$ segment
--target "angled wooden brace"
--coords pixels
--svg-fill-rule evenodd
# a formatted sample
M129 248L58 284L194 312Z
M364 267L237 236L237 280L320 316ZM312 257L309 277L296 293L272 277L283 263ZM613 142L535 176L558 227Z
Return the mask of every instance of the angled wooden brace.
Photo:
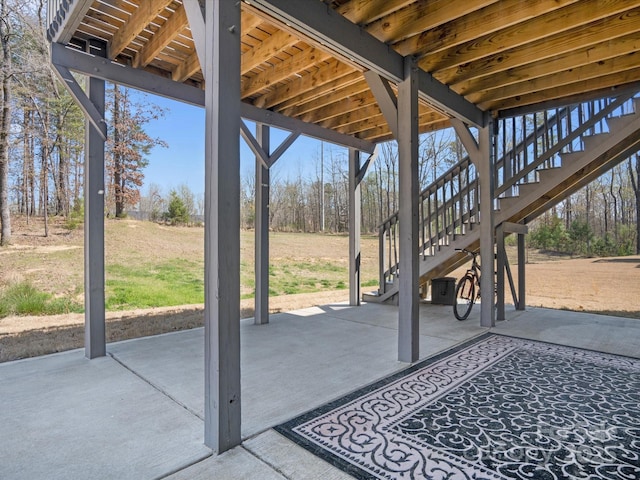
M372 70L362 73L371 90L392 133L394 138L398 139L398 116L397 97L391 88L389 81L382 77Z
M88 120L99 133L104 142L107 138L107 129L106 122L73 76L68 68L54 64L54 70L59 78L70 94L78 104Z
M361 183L371 163L375 161L379 153L379 147L377 144L373 153L369 155L367 159L364 163L356 173L356 185Z
M244 121L241 121L241 136L265 168L270 168L286 151L300 135L300 131L291 132L288 136L272 154L268 154L259 143Z

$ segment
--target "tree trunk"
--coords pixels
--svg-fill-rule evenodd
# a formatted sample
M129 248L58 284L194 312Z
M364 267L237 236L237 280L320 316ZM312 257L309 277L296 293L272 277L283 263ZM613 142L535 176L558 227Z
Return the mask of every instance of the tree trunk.
M8 245L11 241L11 223L8 194L9 148L9 138L11 111L11 70L12 64L11 59L10 32L8 32L8 23L4 21L7 16L6 0L0 0L0 18L4 19L0 22L0 38L2 54L2 58L0 58L1 93L0 124L0 246Z
M121 98L120 86L114 84L113 122L114 126L113 133L114 152L113 157L113 182L115 206L115 214L116 218L122 217L124 213L124 202L122 186L122 164L123 162L120 143L121 142L120 133L121 114L120 110Z
M634 166L631 158L628 159L628 171L633 190L635 195L636 217L636 254L640 254L640 180L640 158L636 153L635 170L635 175L634 172Z

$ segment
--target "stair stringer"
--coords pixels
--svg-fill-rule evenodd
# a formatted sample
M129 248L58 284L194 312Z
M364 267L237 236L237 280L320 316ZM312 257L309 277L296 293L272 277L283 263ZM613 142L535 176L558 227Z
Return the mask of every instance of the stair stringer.
M500 199L500 209L496 211L494 219L496 227L505 222L529 222L615 165L640 149L640 101L635 99L635 113L607 119L610 132L584 137L584 143L587 148L583 151L561 154L562 166L546 170L542 169L538 170L539 181L535 183L520 184L519 195ZM455 250L462 248L478 250L480 242L478 227L469 233L459 235L448 245L442 246L436 255L421 257L419 271L421 286L432 279L446 274L465 264L468 260L468 256ZM389 299L395 299L398 292L397 283L388 288L384 295L379 298L367 296L369 301L383 302Z
M500 210L496 212L495 220L496 226L506 221L517 222L524 220L530 221L580 188L587 184L637 150L640 143L640 113L633 113L614 120L615 126L610 132L594 135L589 142L592 148L578 152L561 154L562 166L549 170L539 170L539 182L520 185L518 196L500 199ZM601 140L596 143L596 138Z

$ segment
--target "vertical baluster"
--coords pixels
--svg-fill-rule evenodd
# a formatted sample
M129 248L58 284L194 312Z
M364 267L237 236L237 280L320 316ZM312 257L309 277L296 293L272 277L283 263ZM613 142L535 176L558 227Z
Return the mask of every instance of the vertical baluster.
M458 180L458 214L460 221L460 234L464 234L465 230L463 226L464 216L464 211L462 191L463 191L462 172L462 164L457 176Z
M538 116L537 112L533 114L533 131L532 135L533 141L533 162L536 162L539 157L538 150Z
M379 238L379 294L383 294L386 293L386 257L385 253L386 247L386 224L384 224L380 227Z
M449 209L450 209L451 224L451 229L452 239L455 240L456 236L456 221L457 217L456 212L455 196L454 185L454 178L455 172L452 172L451 177L449 181L450 189L449 187L450 195L450 205Z
M435 187L434 205L435 209L435 227L436 243L436 247L439 252L440 249L440 236L439 215L439 211L438 192L439 188L437 184Z
M470 161L465 162L466 182L466 192L467 208L468 212L469 220L468 219L469 230L473 230L473 223L475 220L474 218L472 222L472 214L471 195L470 172L471 168Z
M393 264L395 268L395 276L397 279L398 273L398 264L399 266L398 253L397 240L399 230L398 219L396 219L396 221L394 225L393 244L393 254L394 252Z
M425 231L425 217L424 198L421 195L419 209L420 207L420 232L421 240L420 249L419 249L422 256L423 260L425 259L425 250L426 246Z
M428 219L428 229L429 249L430 255L434 255L435 251L433 247L433 242L432 219L432 204L431 200L432 194L431 190L430 190L427 197L428 205L427 203Z

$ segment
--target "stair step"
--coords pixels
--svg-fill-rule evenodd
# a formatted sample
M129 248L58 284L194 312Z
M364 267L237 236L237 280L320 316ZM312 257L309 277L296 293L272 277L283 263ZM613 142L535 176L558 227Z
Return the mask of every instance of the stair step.
M613 117L609 117L606 119L608 127L610 132L616 132L621 130L625 128L626 126L637 118L635 113L633 114L628 114L620 116Z
M556 178L561 173L562 167L553 167L555 168L542 169L538 170L538 174L539 182L543 183L552 179Z
M599 133L601 134L587 135L583 136L582 138L584 146L584 151L589 150L596 147L602 143L610 134L608 133Z

